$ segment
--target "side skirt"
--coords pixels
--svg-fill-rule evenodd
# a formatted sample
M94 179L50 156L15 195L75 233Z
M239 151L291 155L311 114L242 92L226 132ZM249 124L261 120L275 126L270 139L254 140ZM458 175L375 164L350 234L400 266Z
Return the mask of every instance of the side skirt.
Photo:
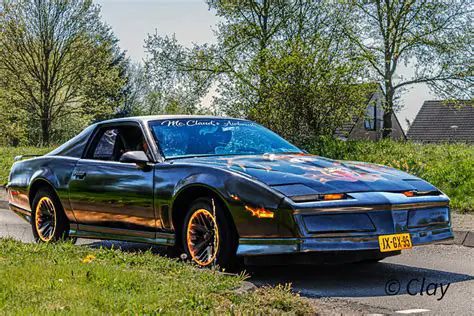
M149 233L132 232L128 233L121 230L114 231L113 228L86 227L92 230L79 230L77 223L71 223L70 236L89 239L112 240L126 241L133 242L151 244L169 246L173 246L175 243L175 235L172 233L153 233L154 237L148 237ZM10 203L9 206L10 210L12 211L28 222L31 223L31 212L22 208L16 206Z
M174 234L166 233L156 233L155 237L151 237L139 236L122 233L117 233L100 231L96 227L97 231L84 230L84 229L79 230L76 225L71 225L71 228L69 232L70 236L81 238L91 239L108 240L115 240L132 242L152 244L158 245L171 246L175 245L175 238Z

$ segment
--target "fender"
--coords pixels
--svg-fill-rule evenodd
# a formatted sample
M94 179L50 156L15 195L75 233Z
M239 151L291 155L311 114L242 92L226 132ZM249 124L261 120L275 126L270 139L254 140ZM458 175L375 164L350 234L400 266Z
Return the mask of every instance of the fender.
M176 201L181 195L185 191L192 188L200 187L212 192L222 200L229 211L238 233L240 237L268 237L276 235L282 235L294 236L295 227L287 227L287 208L283 206L285 197L281 193L277 192L266 185L246 176L227 170L223 170L210 167L206 168L207 172L202 173L202 165L198 170L193 170L195 166L187 165L188 170L188 175L178 182L174 188L172 194L171 208L172 212L176 211L175 206ZM246 208L246 206L254 207L258 208L262 207L279 213L274 219L261 219L253 216ZM281 225L277 224L281 221Z
M207 172L202 172L202 166L199 167L199 170L194 170L195 166L189 165L189 174L177 183L173 190L173 200L186 188L192 185L197 185L205 187L218 195L228 204L234 204L238 201L241 204L247 204L255 206L262 206L275 209L281 204L285 197L280 193L272 189L263 183L240 174L229 170L225 170L209 167L207 167Z
M9 202L23 209L31 211L31 205L36 185L40 182L46 183L54 190L60 201L69 219L74 222L74 218L70 207L68 187L70 178L78 159L74 158L49 156L43 156L38 158L17 162L12 170L10 185L12 190L19 190L18 197Z

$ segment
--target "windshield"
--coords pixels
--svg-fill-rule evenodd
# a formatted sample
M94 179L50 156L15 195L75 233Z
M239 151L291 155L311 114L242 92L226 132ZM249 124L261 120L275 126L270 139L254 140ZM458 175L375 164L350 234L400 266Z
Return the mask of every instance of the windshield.
M276 134L265 128L255 123L243 120L227 119L173 119L171 120L159 120L150 122L150 126L162 152L166 159L195 156L232 155L255 155L269 153L302 153L302 151Z

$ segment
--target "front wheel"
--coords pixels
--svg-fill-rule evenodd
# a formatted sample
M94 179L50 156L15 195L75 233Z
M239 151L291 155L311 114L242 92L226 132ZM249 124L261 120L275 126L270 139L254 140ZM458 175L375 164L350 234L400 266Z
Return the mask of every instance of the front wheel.
M51 189L44 188L39 190L34 199L32 205L32 214L31 223L34 237L37 242L53 242L61 240L65 240L69 238L69 223L59 200Z
M210 266L216 264L223 268L231 268L235 262L236 242L236 235L230 221L221 206L215 200L208 198L199 198L192 203L185 219L184 223L182 240L185 251L188 257L194 262L203 267Z

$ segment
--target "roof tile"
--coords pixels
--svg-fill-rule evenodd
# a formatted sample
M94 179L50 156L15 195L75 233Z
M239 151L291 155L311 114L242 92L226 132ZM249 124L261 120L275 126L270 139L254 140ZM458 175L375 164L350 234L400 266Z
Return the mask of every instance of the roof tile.
M428 142L447 142L451 141L474 142L474 102L472 101L462 101L456 105L442 101L425 101L410 128L407 134L408 140ZM457 129L452 127L457 125Z

